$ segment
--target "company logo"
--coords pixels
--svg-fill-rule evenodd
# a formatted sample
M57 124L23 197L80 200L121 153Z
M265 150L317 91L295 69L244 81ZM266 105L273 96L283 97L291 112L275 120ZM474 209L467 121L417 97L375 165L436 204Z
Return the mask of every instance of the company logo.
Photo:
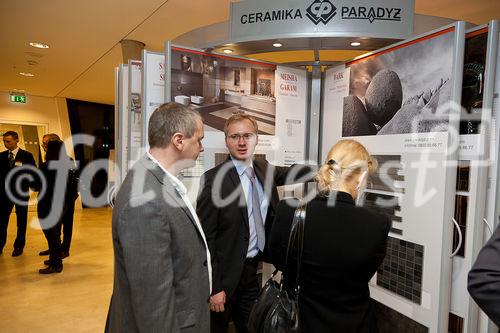
M378 20L385 21L401 21L401 14L402 8L371 7L362 7L364 6L356 7L348 7L344 6L341 10L342 19L356 19L367 20L371 23Z
M335 16L337 8L328 0L315 0L306 10L306 15L316 26L322 21L325 25Z

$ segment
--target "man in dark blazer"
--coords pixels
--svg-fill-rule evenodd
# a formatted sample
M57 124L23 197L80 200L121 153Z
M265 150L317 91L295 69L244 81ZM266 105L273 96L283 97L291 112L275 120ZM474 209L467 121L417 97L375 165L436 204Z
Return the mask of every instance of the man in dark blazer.
M118 193L113 211L112 231L115 258L114 287L106 327L107 332L125 333L132 332L176 332L205 333L209 331L209 299L211 283L211 271L210 256L204 234L194 209L186 195L186 188L176 177L182 169L194 166L196 158L203 149L201 142L203 135L203 123L198 112L176 103L168 103L159 107L151 116L148 130L149 152L138 161L127 175Z
M3 141L7 150L0 154L0 182L3 186L0 186L0 254L2 254L7 238L7 231L10 215L14 206L16 207L17 227L17 236L14 244L13 257L22 255L25 244L30 182L25 176L29 171L27 166L31 166L35 167L35 161L31 153L18 147L19 138L17 133L13 131L8 131L3 134ZM16 173L7 184L6 181L10 172ZM20 188L16 188L17 180L21 178Z
M500 226L498 226L492 236L481 250L468 276L468 290L470 294L479 306L489 317L496 325L500 327Z
M279 199L276 187L290 183L295 183L297 179L307 180L312 177L311 168L305 166L294 168L276 167L263 160L253 159L253 154L258 141L258 128L255 119L245 114L235 114L227 120L224 128L226 143L230 156L225 162L206 172L202 178L200 191L197 202L197 212L203 226L212 257L213 277L213 288L210 300L211 316L211 333L227 332L229 321L233 320L238 333L247 332L247 323L251 307L260 289L257 273L258 262L265 259L266 247L265 237L270 231L275 212Z

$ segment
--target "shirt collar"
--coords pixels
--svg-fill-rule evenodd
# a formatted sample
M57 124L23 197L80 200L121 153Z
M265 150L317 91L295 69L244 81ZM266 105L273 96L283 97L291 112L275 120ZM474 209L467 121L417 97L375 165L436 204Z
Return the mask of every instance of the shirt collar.
M253 163L251 160L248 162L243 162L239 160L235 159L231 156L231 159L234 165L239 176L242 176L247 168L249 167L253 167Z
M187 190L184 184L176 177L169 172L151 155L149 151L146 154L153 162L154 163L159 166L162 171L168 176L177 192L181 195L185 195L187 194Z
M17 148L11 151L13 154L13 155L17 155L18 152L20 148L19 147L15 147Z

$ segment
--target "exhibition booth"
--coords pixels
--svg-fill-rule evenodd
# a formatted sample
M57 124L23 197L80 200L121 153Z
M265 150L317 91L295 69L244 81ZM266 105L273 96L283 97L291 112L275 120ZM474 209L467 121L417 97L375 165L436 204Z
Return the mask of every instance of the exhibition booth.
M477 307L467 292L467 275L480 249L497 225L500 211L497 192L499 128L494 124L500 109L499 100L500 82L499 21L491 21L488 25L470 28L465 22L456 22L424 31L421 26L431 21L419 18L420 26L416 28L413 1L386 1L377 8L354 6L349 1L298 3L282 9L277 1L248 1L231 3L231 17L229 23L205 28L218 37L203 38L203 28L174 42L166 41L163 54L143 50L142 59L132 60L116 69L116 183L120 184L127 172L147 149L147 126L150 115L162 103L173 101L197 109L203 117L205 128L204 150L193 168L182 171L182 180L188 188L190 198L195 202L201 174L227 159L223 129L225 120L238 111L255 116L259 126L259 141L254 158L264 158L276 165L287 165L307 161L321 165L330 147L341 138L352 138L362 143L378 160L379 168L365 192L363 205L390 215L392 222L386 257L370 284L371 297L375 300L377 317L382 324L402 332L494 332L498 330ZM278 40L295 48L314 48L316 60L307 67L273 63L216 52L229 45L245 54L264 52L270 48L264 44ZM371 52L342 63L321 63L320 50L340 48L343 42L362 37L370 46ZM285 186L281 193L282 197L308 195L302 186ZM263 274L267 275L271 268L263 267Z

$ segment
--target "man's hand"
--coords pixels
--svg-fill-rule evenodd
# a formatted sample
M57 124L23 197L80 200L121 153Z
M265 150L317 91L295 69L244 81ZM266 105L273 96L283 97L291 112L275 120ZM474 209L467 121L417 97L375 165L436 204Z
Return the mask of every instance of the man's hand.
M224 305L226 301L226 295L224 291L222 291L210 297L210 307L211 311L218 312L224 312Z

